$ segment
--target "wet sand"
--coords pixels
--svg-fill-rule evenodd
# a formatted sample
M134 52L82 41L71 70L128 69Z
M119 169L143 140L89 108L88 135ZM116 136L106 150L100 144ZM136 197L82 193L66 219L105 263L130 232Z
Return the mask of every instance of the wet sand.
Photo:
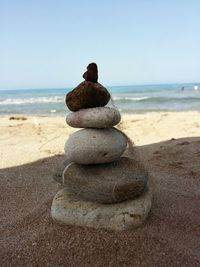
M0 168L1 208L0 216L1 238L1 248L0 252L1 266L200 266L199 246L200 242L200 207L199 203L200 195L200 112L162 113L123 115L122 120L118 127L124 131L135 144L135 149L148 170L150 175L150 181L154 189L154 197L151 212L145 224L136 230L132 231L118 232L69 226L61 226L56 224L51 220L50 213L51 202L55 194L61 187L53 178L62 171L64 158L63 153L64 142L71 133L77 130L65 125L65 118L35 117L26 116L27 120L9 120L9 116L2 116L0 122L1 134L0 138L1 154Z

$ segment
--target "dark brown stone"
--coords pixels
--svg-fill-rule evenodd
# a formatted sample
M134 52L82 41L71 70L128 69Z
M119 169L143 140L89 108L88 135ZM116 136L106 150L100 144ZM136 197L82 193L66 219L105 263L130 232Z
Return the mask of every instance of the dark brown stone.
M81 109L91 108L96 107L102 107L106 105L109 101L110 99L110 95L106 88L101 85L102 84L85 81L80 84L74 89L66 95L66 104L68 108L72 111L77 111Z
M72 163L67 166L63 174L63 183L68 189L82 197L83 199L100 203L114 203L123 201L129 199L135 198L143 193L147 183L148 177L148 173L140 163L136 160L124 157L121 157L120 159L114 162L105 164L83 165Z
M97 64L95 63L90 63L87 67L87 71L83 74L83 78L87 81L88 81L92 82L97 83L98 79L98 71Z

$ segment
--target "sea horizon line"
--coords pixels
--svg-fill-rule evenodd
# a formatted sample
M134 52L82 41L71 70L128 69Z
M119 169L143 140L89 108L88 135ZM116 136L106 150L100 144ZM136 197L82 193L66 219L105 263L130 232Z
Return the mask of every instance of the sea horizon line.
M194 82L179 82L171 83L173 82L165 83L145 83L131 84L127 84L121 85L123 84L117 85L105 85L103 86L111 88L116 87L127 87L148 86L157 86L162 85L160 86L169 85L200 85L200 81L196 81ZM25 87L19 88L21 87L13 88L0 88L0 91L9 90L48 90L67 89L71 89L75 87L73 86L67 86L65 87Z

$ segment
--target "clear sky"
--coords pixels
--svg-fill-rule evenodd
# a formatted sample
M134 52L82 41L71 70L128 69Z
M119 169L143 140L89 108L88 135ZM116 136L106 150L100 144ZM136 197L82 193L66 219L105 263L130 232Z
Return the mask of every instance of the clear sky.
M155 83L200 82L200 0L88 0L0 0L0 88L49 88L74 86L81 82L83 73L90 62L96 62L99 67L99 82L105 85L122 85Z

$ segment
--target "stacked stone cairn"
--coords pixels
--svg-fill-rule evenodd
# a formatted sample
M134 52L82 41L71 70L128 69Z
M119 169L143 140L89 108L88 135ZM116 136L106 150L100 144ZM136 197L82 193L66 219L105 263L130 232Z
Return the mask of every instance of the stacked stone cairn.
M147 185L148 175L144 168L137 159L122 156L127 147L127 136L114 127L120 122L121 118L119 111L113 108L105 107L110 99L110 95L106 88L97 82L98 78L98 72L96 63L92 63L88 65L87 70L83 75L84 81L73 90L66 95L66 103L69 109L73 112L68 115L66 119L67 124L76 128L84 128L73 133L66 142L65 147L65 154L69 163L66 167L63 173L63 182L64 188L56 194L53 201L51 210L52 218L58 222L69 225L75 225L118 230L131 229L140 225L146 218L151 206L151 194Z

